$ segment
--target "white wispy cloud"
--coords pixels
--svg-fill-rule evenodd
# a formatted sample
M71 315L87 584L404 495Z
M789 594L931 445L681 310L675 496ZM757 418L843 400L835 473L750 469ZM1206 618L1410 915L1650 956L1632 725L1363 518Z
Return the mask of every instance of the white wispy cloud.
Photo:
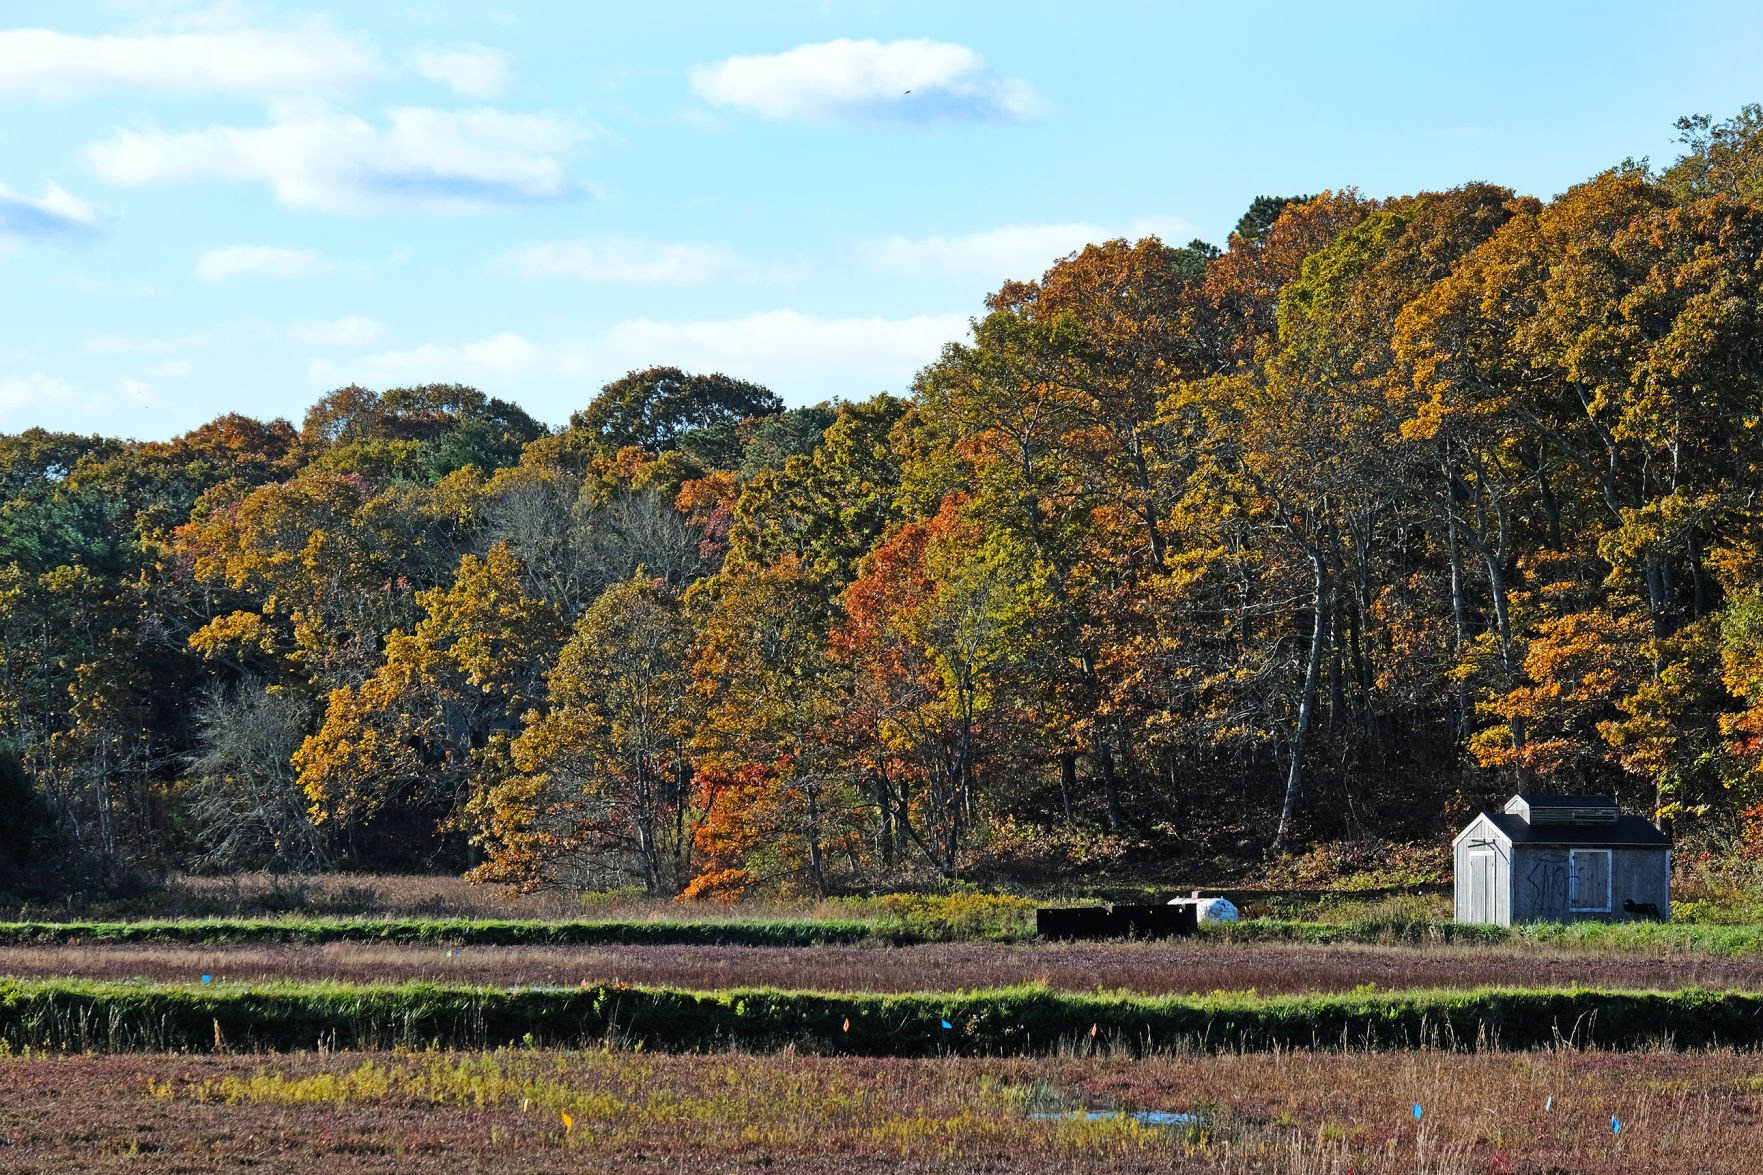
M411 64L420 76L448 87L458 94L475 99L487 99L502 93L510 83L512 75L511 58L506 52L486 46L473 44L456 46L423 46L410 53Z
M774 55L733 57L691 68L688 79L694 92L710 103L774 119L829 123L857 120L926 121L1023 119L1043 113L1047 104L1026 81L998 76L974 50L959 44L922 39L891 41L841 39L817 44L808 44Z
M1194 227L1178 218L1152 216L1117 228L1083 222L1013 225L956 235L919 237L891 236L866 243L862 251L877 268L901 274L994 280L1036 278L1056 260L1089 244L1122 237L1134 239L1154 234L1170 244L1183 244L1194 235Z
M906 317L827 317L783 309L731 318L680 321L626 320L585 339L540 341L510 330L464 343L437 343L380 351L343 359L321 355L308 361L308 377L315 387L333 387L352 382L373 386L463 381L507 395L516 387L530 410L560 419L579 404L579 392L632 370L663 363L701 371L715 370L764 383L794 402L809 402L836 395L857 397L888 388L903 389L918 369L936 358L945 343L967 336L968 316L957 314ZM567 403L556 398L559 385L573 390Z
M256 245L232 245L204 251L198 256L195 267L196 275L206 283L219 283L243 276L258 276L281 280L310 277L333 271L335 265L313 249Z
M130 88L181 94L220 94L265 97L337 93L382 76L387 72L378 53L361 38L340 33L319 17L286 29L232 28L133 35L73 35L42 28L0 29L0 98L70 99L101 91Z
M541 243L518 248L496 257L494 264L532 278L568 278L593 283L647 286L691 286L719 280L752 281L761 276L758 270L725 246L691 243L667 243L617 236Z
M969 318L964 314L927 315L902 318L818 316L782 308L733 318L681 321L631 320L613 325L593 344L566 357L566 368L604 370L613 374L661 363L702 370L719 370L796 387L826 380L826 394L849 393L851 379L900 383L920 366L935 359L945 343L967 335Z
M392 209L459 211L572 198L581 191L567 176L566 165L597 133L595 128L572 119L483 108L452 112L423 106L391 109L382 128L361 118L324 109L283 110L269 125L258 127L217 126L185 133L151 129L121 131L86 148L86 160L104 182L125 187L204 179L266 184L284 207L332 212L363 212Z
M78 238L93 235L101 225L99 214L93 206L54 184L49 184L39 198L31 199L0 183L0 250L23 242Z
M288 325L287 336L289 340L300 345L325 348L350 349L371 346L381 341L386 333L385 324L379 320L359 315L346 315L333 320L323 321L297 321Z
M194 364L186 359L168 359L151 364L147 368L147 373L156 378L167 379L186 379L194 370Z
M171 336L132 335L104 332L88 335L82 342L83 349L89 353L111 355L175 355L210 348L220 340L220 332L213 330L202 330Z
M361 355L342 362L321 356L308 362L309 375L315 384L328 387L356 381L368 386L391 386L441 382L504 381L524 376L545 367L545 354L540 346L516 332L505 331L482 340L444 344L428 344Z
M80 393L75 386L38 370L29 374L0 378L0 415L8 415L58 404L65 404L76 399Z

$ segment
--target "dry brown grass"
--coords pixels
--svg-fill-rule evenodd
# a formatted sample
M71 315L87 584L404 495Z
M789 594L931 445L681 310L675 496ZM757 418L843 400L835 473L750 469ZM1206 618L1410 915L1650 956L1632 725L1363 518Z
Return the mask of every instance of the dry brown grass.
M222 876L174 875L151 903L153 916L253 916L282 913L344 916L515 919L601 919L625 921L722 921L779 918L796 919L851 918L850 905L835 901L746 901L731 905L712 902L683 903L645 895L641 891L589 892L553 888L526 895L504 886L472 883L454 875L349 874L289 874L245 873Z
M425 917L546 918L579 917L584 908L578 895L557 890L525 895L500 886L472 884L454 875L334 874L293 875L244 873L214 877L182 875L169 879L161 902L167 915L251 916L266 913L316 913L338 915Z
M1763 1149L1763 1057L1731 1052L1688 1054L1311 1054L910 1061L738 1054L699 1056L507 1051L491 1054L411 1053L193 1057L139 1056L13 1057L0 1062L0 1168L10 1171L207 1171L251 1165L281 1171L456 1172L789 1170L793 1172L988 1171L1383 1173L1754 1172ZM1198 1112L1202 1126L1172 1129L1141 1126L1130 1119L1085 1120L1084 1107Z

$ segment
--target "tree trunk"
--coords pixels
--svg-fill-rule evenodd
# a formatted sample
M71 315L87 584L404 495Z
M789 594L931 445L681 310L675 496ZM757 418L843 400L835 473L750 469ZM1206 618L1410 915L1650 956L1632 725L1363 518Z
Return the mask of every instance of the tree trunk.
M808 825L808 843L811 873L818 896L823 897L827 896L823 856L819 833L819 815L817 793L817 787L810 781L804 788L807 807Z
M1061 802L1064 819L1068 824L1072 819L1072 796L1076 786L1076 757L1074 752L1066 751L1059 756Z
M1123 826L1125 821L1119 799L1114 758L1112 748L1105 743L1099 743L1094 752L1103 785L1108 829L1112 832L1118 832Z
M1302 783L1304 754L1316 696L1326 630L1326 577L1324 564L1320 554L1312 553L1313 581L1312 636L1293 739L1290 765L1281 814L1272 848L1280 852L1287 846L1294 819L1296 803Z
M896 834L893 824L893 807L892 790L887 781L885 774L878 769L873 780L875 800L878 810L879 826L878 833L884 868L892 874L896 863L895 840Z
M1508 594L1501 562L1496 553L1483 546L1484 563L1489 577L1490 591L1495 612L1496 628L1500 642L1502 664L1506 675L1508 689L1516 688L1519 669L1516 657L1516 649L1510 623ZM1522 780L1528 778L1528 771L1522 763L1522 753L1526 744L1526 727L1521 715L1513 715L1509 724L1514 751L1519 757L1518 777Z
M1455 504L1447 498L1446 523L1450 569L1450 588L1454 633L1453 657L1460 662L1467 644L1467 628L1463 581L1462 557L1457 530ZM1458 682L1452 692L1456 716L1457 741L1464 743L1472 734L1472 712L1467 684ZM1450 477L1447 470L1447 495L1451 492Z

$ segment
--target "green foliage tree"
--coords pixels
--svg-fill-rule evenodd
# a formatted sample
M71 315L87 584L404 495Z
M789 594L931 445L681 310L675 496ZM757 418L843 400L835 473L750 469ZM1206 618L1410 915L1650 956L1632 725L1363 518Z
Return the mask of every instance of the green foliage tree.
M783 404L773 393L759 385L721 374L688 374L675 367L658 366L631 373L606 385L587 407L571 416L570 429L594 438L614 450L631 444L655 453L670 449L687 434L782 412Z

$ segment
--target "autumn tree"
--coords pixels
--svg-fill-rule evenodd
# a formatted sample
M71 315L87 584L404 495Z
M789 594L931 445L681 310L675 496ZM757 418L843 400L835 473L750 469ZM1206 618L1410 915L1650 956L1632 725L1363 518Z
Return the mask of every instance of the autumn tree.
M933 519L903 527L866 557L863 573L842 596L843 619L831 638L834 654L853 671L852 695L845 718L854 763L875 787L880 847L890 861L908 844L945 878L960 876L965 834L980 822L982 763L987 745L1004 743L1001 728L1009 724L1009 668L1040 622L1049 592L1028 554L1005 535L987 536L966 514L967 501L953 495Z
M474 801L473 813L490 860L476 876L531 887L550 881L599 882L633 877L652 894L676 894L692 877L694 838L702 814L693 810L693 768L688 746L693 717L686 658L690 639L676 589L639 574L606 590L582 615L548 676L543 709L511 745L513 772Z
M845 680L829 653L830 604L822 587L794 556L764 567L730 565L688 591L687 604L695 637L691 653L692 688L703 710L691 741L706 819L698 837L709 875L721 875L723 884L772 883L828 894L841 861L853 871L862 865L858 852L873 800L851 784L835 727L845 708Z
M361 685L343 685L330 692L321 726L292 757L316 823L335 822L348 833L394 819L407 837L413 828L457 828L471 798L497 783L522 718L542 697L542 674L562 640L555 608L524 593L517 563L506 547L495 545L483 559L466 555L451 586L419 593L416 600L425 614L410 632L396 631L387 639L383 662Z

